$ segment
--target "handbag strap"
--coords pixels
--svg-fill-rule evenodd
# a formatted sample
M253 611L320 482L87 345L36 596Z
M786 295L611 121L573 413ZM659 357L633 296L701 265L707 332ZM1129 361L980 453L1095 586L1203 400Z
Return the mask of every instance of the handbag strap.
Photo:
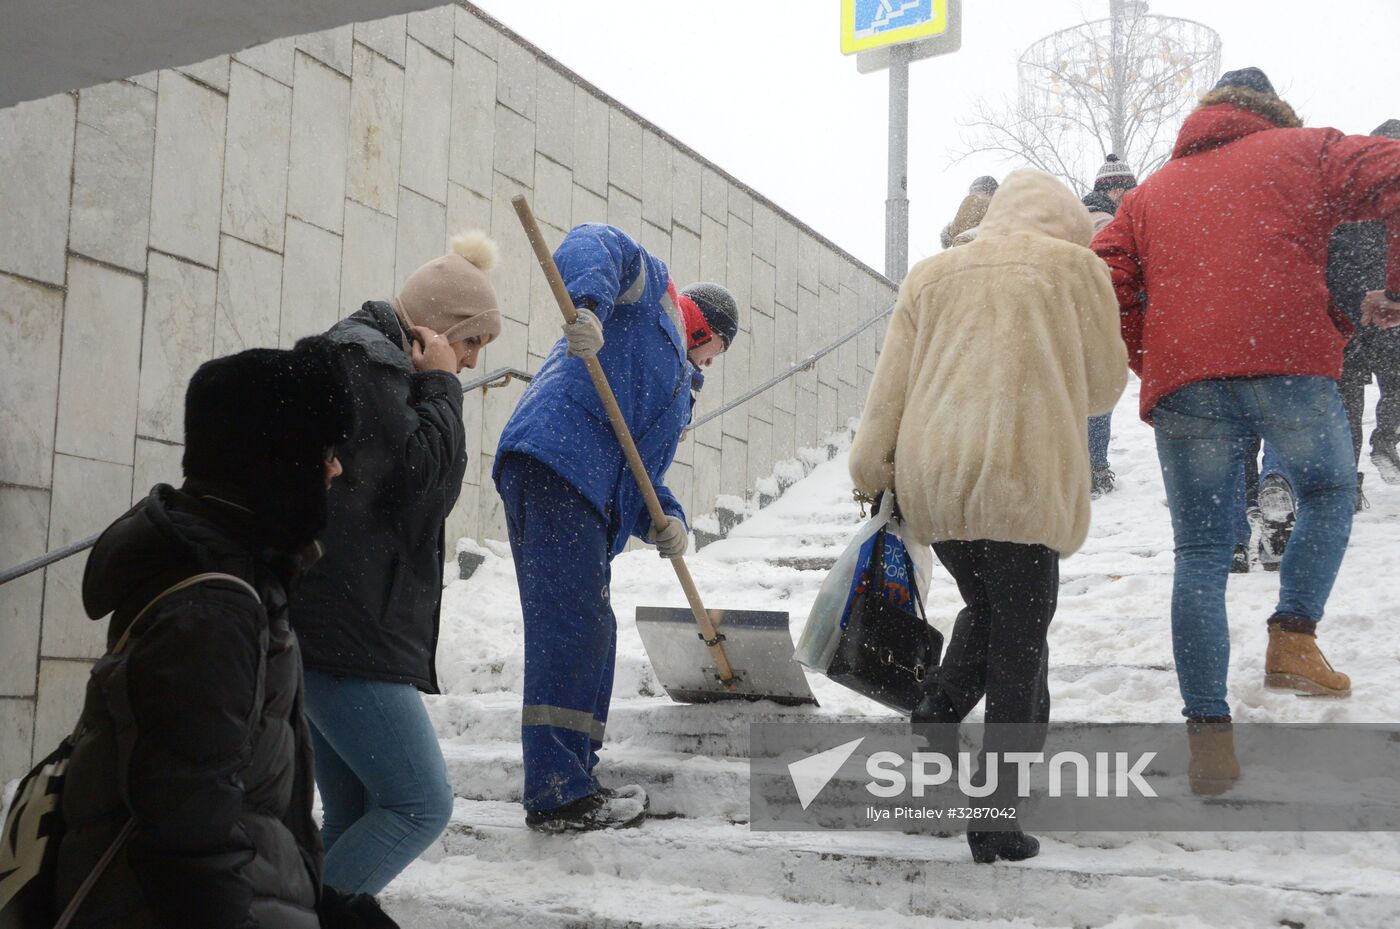
M66 929L75 917L79 908L135 829L135 817L129 817L118 834L84 879L55 924L54 929ZM210 581L228 581L242 588L261 606L262 600L255 588L245 580L234 575L220 572L205 572L188 577L164 590L147 603L129 624L109 654L118 655L123 652L136 625L164 598L181 590ZM74 742L83 732L81 717L73 735Z

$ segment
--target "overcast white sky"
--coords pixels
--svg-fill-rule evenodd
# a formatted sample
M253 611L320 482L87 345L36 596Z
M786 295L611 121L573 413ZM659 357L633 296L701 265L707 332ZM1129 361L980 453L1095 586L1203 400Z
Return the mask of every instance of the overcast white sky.
M711 159L877 269L883 268L888 78L884 73L864 75L839 50L839 0L474 0L494 16L576 72ZM1368 132L1386 118L1400 117L1399 0L1151 0L1151 13L1194 19L1214 28L1223 39L1223 70L1259 65L1310 125L1331 125L1350 132ZM910 142L911 262L938 251L938 230L949 220L972 178L985 172L1001 176L1017 165L986 159L950 165L950 152L960 146L959 118L966 117L979 97L997 100L1015 93L1015 62L1021 51L1049 32L1108 15L1108 0L964 0L962 50L911 65L911 137Z

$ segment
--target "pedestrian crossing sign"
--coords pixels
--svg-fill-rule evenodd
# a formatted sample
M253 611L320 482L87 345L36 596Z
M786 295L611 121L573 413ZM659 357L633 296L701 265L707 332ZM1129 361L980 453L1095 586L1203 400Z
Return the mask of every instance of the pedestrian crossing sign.
M843 54L851 54L941 35L948 29L948 0L842 0L841 50Z

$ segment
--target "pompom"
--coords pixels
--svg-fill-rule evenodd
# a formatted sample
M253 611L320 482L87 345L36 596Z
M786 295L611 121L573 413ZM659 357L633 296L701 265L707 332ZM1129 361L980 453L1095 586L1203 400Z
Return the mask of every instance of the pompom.
M498 248L495 242L480 230L472 230L456 234L451 241L451 248L454 253L466 259L482 271L489 271L496 263L498 256Z
M1119 161L1119 157L1115 154L1110 153L1106 157L1106 161L1110 163L1115 163Z

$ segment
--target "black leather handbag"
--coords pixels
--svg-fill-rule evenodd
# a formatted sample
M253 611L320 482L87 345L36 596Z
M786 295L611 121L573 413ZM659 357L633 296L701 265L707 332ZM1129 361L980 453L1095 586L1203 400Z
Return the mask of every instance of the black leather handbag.
M943 645L943 635L928 623L911 565L909 581L918 615L889 599L884 583L887 528L877 533L858 595L853 599L847 623L827 672L828 678L907 716L921 697L926 682L937 669Z

